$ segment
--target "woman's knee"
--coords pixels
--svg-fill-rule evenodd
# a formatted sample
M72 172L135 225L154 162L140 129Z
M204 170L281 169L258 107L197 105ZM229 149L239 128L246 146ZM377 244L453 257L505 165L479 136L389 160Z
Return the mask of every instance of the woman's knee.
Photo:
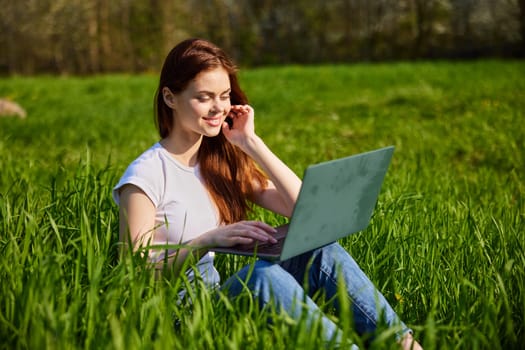
M320 248L320 249L325 252L335 253L336 254L340 254L347 251L337 242L335 242Z
M301 288L293 277L285 270L280 265L262 260L250 265L246 266L228 280L222 289L227 291L230 296L239 296L243 291L250 293L251 296L258 299L262 306L274 300L278 304L290 302L293 298L303 294Z
M351 256L340 244L336 242L329 245L323 247L319 249L319 253L318 254L325 263L331 265L348 265L348 264L352 265L356 264L355 260Z
M256 284L260 283L265 284L275 278L275 276L282 272L279 266L273 263L263 260L257 260L255 263L244 267L238 274L241 279L246 283L250 285Z
M229 278L224 284L222 288L223 290L227 290L230 294L236 295L241 293L244 288L251 292L266 288L271 284L271 281L276 279L278 275L283 272L279 266L270 262L263 260L258 260L252 264L247 265L240 270L234 275Z

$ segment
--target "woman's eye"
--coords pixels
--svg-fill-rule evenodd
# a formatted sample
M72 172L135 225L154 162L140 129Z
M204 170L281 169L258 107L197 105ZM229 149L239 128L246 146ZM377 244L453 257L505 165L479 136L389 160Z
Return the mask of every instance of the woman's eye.
M205 102L209 100L209 96L203 95L201 96L197 96L197 100L200 102Z
M230 95L229 94L227 95L223 95L221 96L221 100L225 101L230 99Z

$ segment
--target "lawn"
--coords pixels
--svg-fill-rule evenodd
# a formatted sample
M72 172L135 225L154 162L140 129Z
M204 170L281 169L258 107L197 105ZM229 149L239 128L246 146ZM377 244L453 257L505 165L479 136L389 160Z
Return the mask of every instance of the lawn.
M300 176L307 165L394 144L396 150L369 228L341 241L427 349L517 349L525 342L525 61L490 61L440 62L268 67L241 71L240 79L256 112L256 129L269 146ZM321 345L319 328L307 329L304 322L294 322L284 315L271 315L274 323L267 325L266 316L245 299L236 303L199 288L195 293L193 306L176 305L176 294L184 279L156 280L138 256L118 261L118 209L111 199L111 190L128 163L158 139L152 113L156 74L77 77L13 77L0 79L0 95L20 102L27 111L27 119L0 117L0 348L101 349L204 348L231 349L318 349ZM224 278L253 259L219 255L216 265ZM392 331L380 328L371 347L375 349L391 348ZM359 345L364 339L355 338L348 313L338 318L327 311ZM276 225L285 219L258 209L251 216Z

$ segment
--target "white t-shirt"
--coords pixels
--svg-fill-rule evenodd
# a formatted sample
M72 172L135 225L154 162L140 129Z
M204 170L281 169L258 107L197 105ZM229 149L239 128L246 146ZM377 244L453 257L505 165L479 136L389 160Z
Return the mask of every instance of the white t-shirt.
M185 166L176 160L160 143L156 143L131 163L118 183L113 190L113 199L119 204L119 190L126 184L132 184L144 191L156 208L155 227L155 232L150 244L179 244L187 242L210 230L214 229L219 226L219 214L201 178L198 165L194 167ZM200 265L213 265L213 253L208 253L199 262L199 271L208 273L213 272L207 270L213 267ZM164 250L150 253L151 261L161 261L164 256ZM215 275L210 282L218 283Z

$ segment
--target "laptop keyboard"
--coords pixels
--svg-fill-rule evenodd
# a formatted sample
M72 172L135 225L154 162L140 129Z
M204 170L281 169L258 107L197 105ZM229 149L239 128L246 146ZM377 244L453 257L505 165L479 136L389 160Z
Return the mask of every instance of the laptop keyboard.
M278 239L277 243L272 244L264 243L260 245L257 246L257 251L261 253L278 254L281 252L284 244L284 238L280 238L282 239Z
M256 245L256 247L255 247L251 245L245 246L247 245L239 245L234 247L235 249L236 250L244 252L251 252L255 253L256 251L261 253L272 254L279 254L281 251L283 247L284 243L284 237L279 239L278 240L277 242L273 244L269 243L261 243Z
M273 257L278 258L282 251L284 244L285 237L287 233L288 229L288 224L287 224L276 227L277 232L274 234L274 238L277 239L277 243L258 242L254 244L240 245L236 245L229 248L225 248L217 247L211 250L221 253L228 253L239 254L247 256L253 256L257 252L259 256Z

